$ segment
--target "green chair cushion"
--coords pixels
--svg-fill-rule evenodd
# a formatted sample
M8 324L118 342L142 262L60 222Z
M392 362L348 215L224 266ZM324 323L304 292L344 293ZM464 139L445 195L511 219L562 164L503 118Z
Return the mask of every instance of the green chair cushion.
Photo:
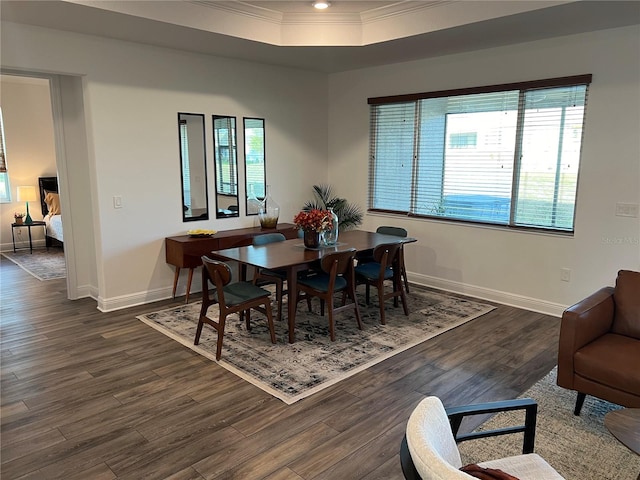
M327 274L319 274L310 276L303 279L299 279L298 283L308 286L316 290L324 292L328 291L330 276ZM338 276L335 281L334 291L338 291L344 289L347 285L347 281L342 277Z
M269 291L254 285L249 282L239 282L233 283L227 285L223 288L224 292L225 303L228 305L237 305L246 301L251 300L270 295Z
M375 280L378 278L380 270L380 263L376 262L370 262L359 265L355 267L355 273L369 280ZM384 277L386 279L391 279L393 276L393 270L388 266L385 270Z

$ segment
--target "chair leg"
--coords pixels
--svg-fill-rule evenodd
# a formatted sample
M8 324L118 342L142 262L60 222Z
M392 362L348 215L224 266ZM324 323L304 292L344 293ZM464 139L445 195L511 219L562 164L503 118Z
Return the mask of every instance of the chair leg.
M264 306L267 318L268 326L270 332L270 336L272 344L275 344L276 342L275 330L270 301L267 299L264 304Z
M204 323L202 319L202 315L201 313L199 320L195 337L194 341L194 345L198 345L201 334L203 327Z
M328 308L329 325L330 339L331 341L335 341L335 323L333 307L333 303L332 301Z
M586 397L585 393L578 392L577 395L576 403L574 411L574 416L579 416L584 402Z
M283 292L283 286L282 282L277 282L276 285L276 298L278 310L277 311L277 318L280 323L282 320L282 314Z
M216 352L216 360L219 360L221 356L221 352L223 341L225 324L226 320L226 315L221 315L218 322L217 332L218 334Z
M381 324L386 324L385 315L384 294L384 285L378 285L377 290L378 288L378 297L380 306Z
M250 309L246 309L248 310L239 313L240 319L242 321L243 314L245 318L245 322L247 331L251 331L251 326L250 317L251 317L250 313Z
M343 298L342 305L344 306L346 303L346 296L349 296L353 302L358 327L361 331L363 328L358 303L356 297L355 286L352 285L352 289L346 289L343 293Z

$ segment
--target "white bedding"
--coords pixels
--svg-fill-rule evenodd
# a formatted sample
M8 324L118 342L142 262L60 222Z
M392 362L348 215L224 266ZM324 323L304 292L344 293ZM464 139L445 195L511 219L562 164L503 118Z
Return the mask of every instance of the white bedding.
M44 217L44 221L46 222L46 235L53 238L63 242L63 234L62 219L61 215L49 215L49 214Z

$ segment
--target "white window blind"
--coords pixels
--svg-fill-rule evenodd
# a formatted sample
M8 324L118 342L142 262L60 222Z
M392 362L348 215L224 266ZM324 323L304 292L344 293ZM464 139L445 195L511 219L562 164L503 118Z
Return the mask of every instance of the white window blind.
M573 231L576 193L584 119L590 75L462 90L371 99L370 190L369 209L438 218L565 231Z

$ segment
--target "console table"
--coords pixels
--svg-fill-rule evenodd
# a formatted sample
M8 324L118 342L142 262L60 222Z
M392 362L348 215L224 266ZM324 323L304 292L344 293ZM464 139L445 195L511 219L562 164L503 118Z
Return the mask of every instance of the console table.
M189 268L185 303L188 302L194 269L202 265L201 256L208 254L212 251L236 247L251 245L254 237L263 234L276 232L281 233L288 239L297 238L298 233L294 224L279 224L273 229L263 229L259 227L253 227L222 231L218 231L213 237L193 237L185 235L166 237L165 242L167 263L176 267L174 277L173 290L172 294L174 299L181 268Z

